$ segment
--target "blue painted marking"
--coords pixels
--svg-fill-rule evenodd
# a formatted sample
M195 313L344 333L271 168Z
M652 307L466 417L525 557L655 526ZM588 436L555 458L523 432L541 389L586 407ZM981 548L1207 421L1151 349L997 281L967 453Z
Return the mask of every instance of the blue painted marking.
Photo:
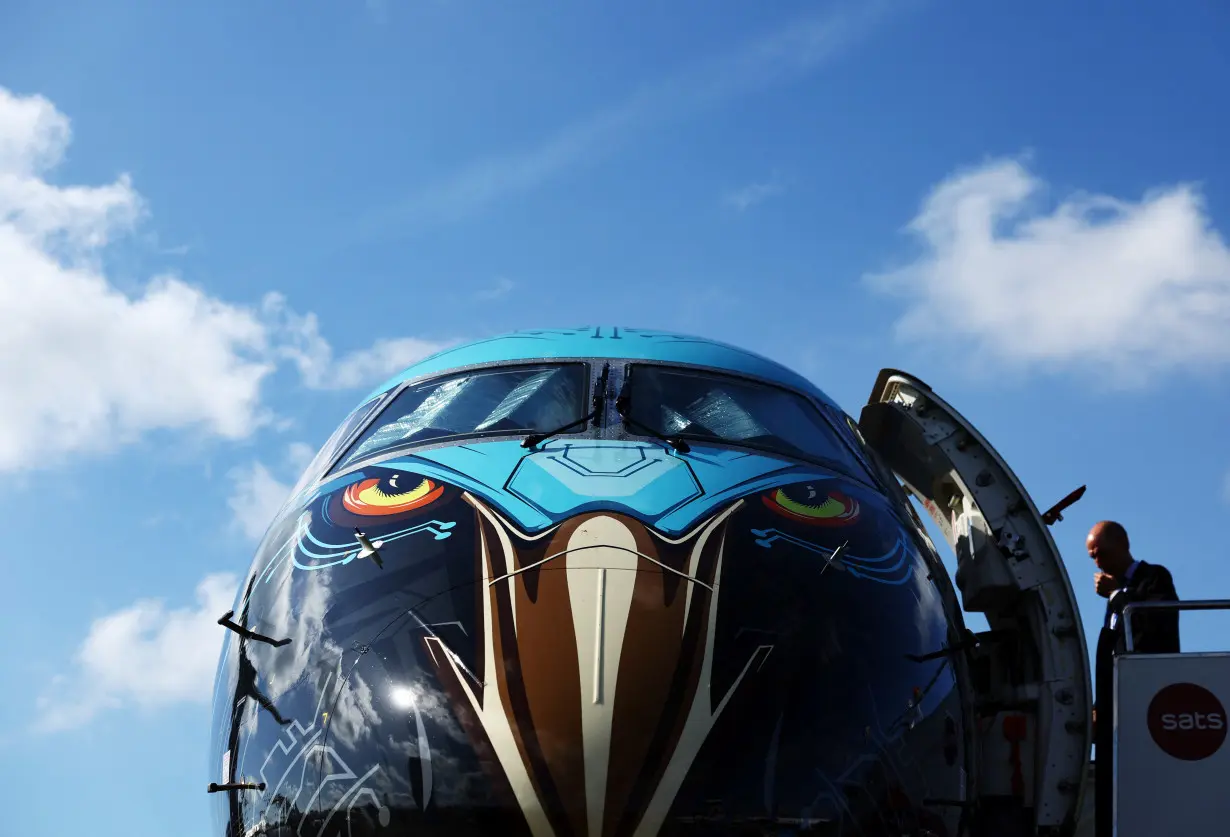
M897 541L887 552L875 557L863 557L843 552L838 561L829 565L841 569L858 578L896 586L907 583L912 574L908 570L909 550L903 538L898 537ZM755 543L763 548L770 549L775 541L782 541L820 555L826 559L832 556L834 549L827 548L774 528L749 530L756 536ZM901 573L902 568L907 568L907 572Z
M304 564L299 561L297 555L292 559L296 568L312 571L350 563L357 557L362 548L353 543L339 544L327 544L320 540L305 527L300 529L297 551L311 558L318 558L322 560L335 559L323 564ZM450 537L457 522L432 520L384 536L378 539L384 545L419 533L428 532L438 541ZM326 551L322 554L305 549L304 536Z
M835 479L835 475L818 471L811 466L802 466L768 457L750 456L705 468L704 463L692 463L693 470L706 494L663 517L655 523L658 529L673 536L681 534L691 528L698 521L741 498L754 500L754 496L770 489L803 481L817 481Z
M598 479L595 475L618 473L635 480L633 471L682 466L692 474L692 489L682 482L682 472L669 478L681 480L675 488L665 481L655 491L664 490L675 499L667 503L663 495L647 500L644 513L627 506L626 510L671 535L680 534L702 519L746 492L783 483L785 473L799 479L827 479L831 476L768 456L695 445L687 456L674 456L655 443L594 440L578 443L556 440L529 454L517 441L503 440L430 450L382 463L381 467L411 470L462 487L491 504L528 534L539 532L584 509L576 506L566 509L551 497L561 482L584 508L615 507L599 503L605 492L613 492L619 503L634 482ZM554 458L555 463L519 473L519 464L539 463L545 458ZM660 509L661 519L655 521L650 509ZM328 490L337 490L348 480L330 485ZM528 475L534 470L537 482Z
M259 579L266 583L269 581L275 568L282 563L290 549L292 549L297 539L286 538L270 560L266 567L260 574Z
M503 487L527 451L516 441L498 441L463 446L447 447L424 451L374 466L409 471L447 483L474 494L528 533L535 533L546 529L558 522L522 499L506 491Z
M538 533L577 513L600 508L620 508L670 536L682 535L698 522L739 498L794 482L838 479L835 473L761 454L694 444L690 454L676 456L655 443L597 440L576 443L555 440L530 453L518 441L502 440L431 449L381 462L322 484L315 496L335 492L382 469L410 472L456 486L482 499L528 534ZM652 474L655 478L638 489L655 492L632 504L625 500L631 487ZM673 471L659 483L657 469ZM564 508L570 496L575 505ZM690 486L683 473L690 474ZM616 502L602 502L612 496Z
M553 449L532 454L524 458L508 482L507 491L557 520L570 515L583 506L622 509L642 520L651 520L700 496L703 492L686 463L666 453L656 445L616 443L567 444L562 451Z
M751 533L757 537L755 543L763 548L769 549L775 541L781 540L819 555L828 560L836 552L836 548L827 548L774 528L768 529L750 529ZM836 562L829 562L836 569L845 570L843 558L839 558Z
M628 477L645 468L661 463L666 459L660 447L643 444L615 444L574 443L566 445L561 454L549 453L548 458L568 467L575 473L583 477Z

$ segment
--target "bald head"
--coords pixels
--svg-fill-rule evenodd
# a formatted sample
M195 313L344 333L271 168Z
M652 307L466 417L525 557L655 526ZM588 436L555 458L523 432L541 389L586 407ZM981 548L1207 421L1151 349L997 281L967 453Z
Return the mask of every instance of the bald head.
M1130 542L1125 528L1119 523L1112 521L1100 521L1092 527L1087 537L1086 545L1088 553L1100 570L1112 576L1122 576L1133 561L1130 551Z

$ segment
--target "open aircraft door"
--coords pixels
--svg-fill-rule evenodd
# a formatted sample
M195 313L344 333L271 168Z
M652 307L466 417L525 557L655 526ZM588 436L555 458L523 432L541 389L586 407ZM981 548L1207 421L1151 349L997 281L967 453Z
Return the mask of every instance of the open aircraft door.
M975 428L920 380L898 370L884 369L858 422L863 438L932 517L957 556L955 580L965 612L983 612L991 629L947 650L962 670L973 699L969 710L974 731L966 797L971 835L1072 835L1086 794L1094 791L1087 780L1091 738L1091 683L1088 658L1076 599L1047 523L1011 469Z

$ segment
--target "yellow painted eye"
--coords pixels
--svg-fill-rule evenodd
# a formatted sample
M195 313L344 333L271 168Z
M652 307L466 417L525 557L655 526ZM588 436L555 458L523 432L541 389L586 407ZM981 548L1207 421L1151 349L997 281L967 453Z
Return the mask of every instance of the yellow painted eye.
M762 496L764 504L781 515L813 525L844 525L852 523L859 517L860 507L857 501L835 490L818 491L812 484L777 489Z
M407 474L398 473L388 477L363 480L348 487L343 494L342 501L344 508L351 513L366 516L381 516L401 513L426 506L437 500L444 493L444 487L429 479ZM404 480L404 485L398 484Z

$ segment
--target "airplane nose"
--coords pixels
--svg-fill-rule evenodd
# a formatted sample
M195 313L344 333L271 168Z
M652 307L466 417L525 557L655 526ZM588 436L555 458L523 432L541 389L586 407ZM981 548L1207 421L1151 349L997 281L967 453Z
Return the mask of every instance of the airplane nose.
M237 608L239 622L291 644L231 643L223 658L215 756L225 775L266 789L234 792L215 806L227 834L304 832L370 837L399 833L461 837L766 834L846 823L849 834L906 834L925 816L882 800L955 797L960 777L958 737L946 748L945 729L959 730L959 694L942 661L911 662L945 641L944 613L920 584L899 529L868 494L852 494L832 508L762 494L735 501L677 537L616 509L581 512L543 532L525 532L489 504L464 491L418 484L399 496L373 474L314 502L272 537L249 577L250 607ZM382 565L361 557L356 525L382 554ZM891 808L905 830L877 831L877 817ZM837 569L829 568L840 545L849 543Z
M285 732L258 721L285 739L266 742L261 775L287 774L269 782L281 805L308 803L314 823L347 822L356 836L404 826L441 834L575 835L656 834L701 745L738 683L725 683L720 694L708 688L713 655L716 591L721 575L720 516L686 539L671 542L629 517L598 513L574 518L536 541L517 534L490 508L471 498L479 519L474 546L473 584L448 587L445 578L432 582L433 594L399 613L379 605L379 620L354 609L361 599L385 601L396 594L378 581L397 569L395 555L387 555L386 570L368 570L367 592L354 594L330 627L337 637L347 625L365 624L320 684L314 722L296 722ZM752 648L745 670L766 653ZM323 576L305 573L310 586Z

